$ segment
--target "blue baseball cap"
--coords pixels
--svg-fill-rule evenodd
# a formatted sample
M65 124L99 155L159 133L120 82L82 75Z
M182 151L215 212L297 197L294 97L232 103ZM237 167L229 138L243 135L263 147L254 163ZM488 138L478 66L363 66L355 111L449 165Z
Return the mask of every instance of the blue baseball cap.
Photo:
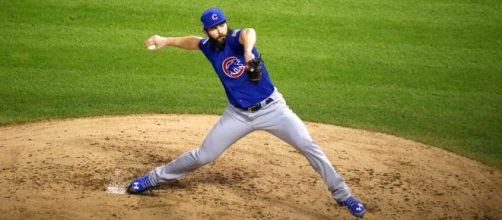
M226 18L221 10L217 8L210 8L206 10L205 10L201 16L201 21L204 29L206 29L214 26L220 23L225 22L226 22Z

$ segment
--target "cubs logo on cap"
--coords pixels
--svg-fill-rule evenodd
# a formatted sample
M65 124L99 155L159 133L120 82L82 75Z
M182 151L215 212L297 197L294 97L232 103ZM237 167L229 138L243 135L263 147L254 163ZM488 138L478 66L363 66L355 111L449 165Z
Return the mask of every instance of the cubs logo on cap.
M226 19L223 13L220 9L216 8L210 8L203 12L203 13L201 16L201 21L204 29L206 29L214 26L218 24L226 21Z

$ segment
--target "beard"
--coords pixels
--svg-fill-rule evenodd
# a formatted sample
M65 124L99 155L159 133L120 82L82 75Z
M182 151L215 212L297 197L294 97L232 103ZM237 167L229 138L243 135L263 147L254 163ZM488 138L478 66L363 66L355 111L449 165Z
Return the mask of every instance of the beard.
M219 50L222 50L224 48L226 41L226 36L221 36L217 38L215 38L209 37L209 40L212 44L213 45Z
M209 40L213 46L214 45L218 50L223 50L226 42L226 36L233 30L227 27L227 35L223 35L223 34L218 36L217 38L212 38L214 37L209 36Z

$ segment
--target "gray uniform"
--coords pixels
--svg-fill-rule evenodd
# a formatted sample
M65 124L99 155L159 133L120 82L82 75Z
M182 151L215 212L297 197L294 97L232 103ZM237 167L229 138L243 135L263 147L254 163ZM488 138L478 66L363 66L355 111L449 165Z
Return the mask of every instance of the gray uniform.
M200 147L181 155L176 159L165 165L157 167L148 174L151 183L155 185L179 178L198 168L215 160L234 143L254 130L264 130L286 142L292 146L305 156L311 165L322 177L334 199L339 202L343 201L351 195L350 191L343 178L337 173L324 153L312 139L304 124L292 110L288 106L280 93L275 89L271 96L272 100L270 103L262 102L263 107L259 110L255 112L250 112L228 104L223 115L210 131Z

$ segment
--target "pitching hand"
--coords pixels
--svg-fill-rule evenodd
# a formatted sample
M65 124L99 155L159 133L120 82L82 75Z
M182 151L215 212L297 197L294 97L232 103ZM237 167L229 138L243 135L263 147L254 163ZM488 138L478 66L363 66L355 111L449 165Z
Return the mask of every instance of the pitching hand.
M144 44L145 48L149 48L151 45L155 45L155 50L159 50L160 49L166 45L166 38L158 35L153 35L144 42Z

